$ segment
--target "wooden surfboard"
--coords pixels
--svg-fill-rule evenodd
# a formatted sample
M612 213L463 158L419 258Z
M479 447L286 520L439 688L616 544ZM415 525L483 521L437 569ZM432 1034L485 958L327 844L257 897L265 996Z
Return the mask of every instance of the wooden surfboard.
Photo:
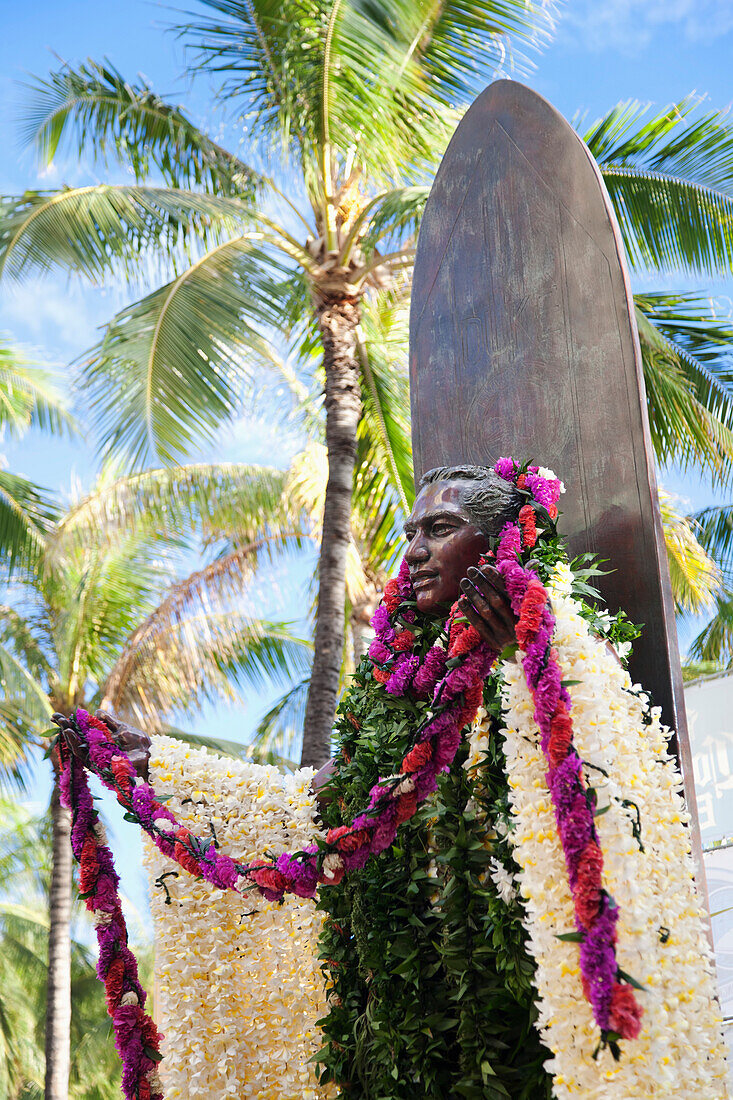
M645 625L630 670L662 708L664 720L675 730L688 804L696 823L696 804L670 584L657 499L640 352L621 234L600 173L584 142L546 100L520 83L504 80L491 84L471 106L455 132L438 171L421 224L413 282L410 327L410 375L415 478L431 467L460 462L492 463L499 455L510 455L553 468L566 485L560 526L573 555L588 551L600 555L613 571L598 584L611 611L623 607L632 620Z

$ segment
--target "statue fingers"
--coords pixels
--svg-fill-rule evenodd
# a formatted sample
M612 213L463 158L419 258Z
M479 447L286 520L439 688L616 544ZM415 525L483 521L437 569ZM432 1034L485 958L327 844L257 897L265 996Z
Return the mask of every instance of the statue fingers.
M459 599L458 603L461 611L469 622L477 631L483 640L489 644L498 653L503 647L492 626L475 606L470 595L464 593Z
M514 631L515 621L510 602L502 579L497 572L496 577L484 575L481 570L471 567L468 571L468 580L483 601L487 611L498 618L504 628Z
M112 714L110 712L103 709L98 709L95 713L94 717L103 722L109 728L112 733L118 732L121 724L119 720Z
M63 736L72 754L85 765L89 762L89 755L88 748L81 742L72 728L69 726L63 729Z

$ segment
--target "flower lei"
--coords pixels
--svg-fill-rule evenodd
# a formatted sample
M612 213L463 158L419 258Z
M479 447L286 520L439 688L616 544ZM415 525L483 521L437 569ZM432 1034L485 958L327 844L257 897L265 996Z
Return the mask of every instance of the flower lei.
M386 588L372 621L376 637L369 650L374 677L393 696L411 694L428 702L429 712L417 729L416 742L404 757L398 774L380 778L371 790L368 807L349 824L330 829L323 840L300 851L244 865L219 852L216 836L201 840L181 826L157 798L151 785L138 779L130 762L114 743L107 727L81 709L72 718L80 739L88 748L90 769L115 793L129 820L139 823L161 852L219 888L244 891L255 886L266 899L279 902L286 892L313 898L319 884L334 884L391 845L401 824L436 789L439 774L448 770L461 742L462 731L474 718L482 699L483 683L497 656L454 605L447 621L447 649L436 643L425 654L413 653L416 607L406 562ZM636 983L618 968L615 955L617 906L602 885L603 856L594 822L595 793L584 784L581 759L574 747L570 698L551 642L555 623L547 593L531 560L521 560L538 542L537 518L553 531L562 485L551 471L499 458L495 472L527 498L515 523L504 524L495 549L496 567L504 580L517 623L516 631L547 767L547 779L574 901L576 931L568 935L579 943L584 994L590 1003L604 1043L619 1057L618 1040L636 1038L643 1015L631 987ZM150 1091L148 1062L155 1060L157 1037L145 1021L121 918L116 920L121 997L136 996L112 1010L135 1008L135 1056L131 1054L132 1041L119 1040L118 1048L125 1064L126 1097L155 1100L163 1094ZM78 819L87 796L86 777L74 767L68 752L61 752L66 798ZM98 882L109 892L118 911L116 876L94 840ZM86 814L76 842L71 841L84 872L84 844L94 838L94 823ZM109 967L100 967L100 975L109 989Z
M122 1090L127 1100L163 1100L163 1091L156 1064L161 1061L160 1042L162 1038L153 1020L144 1010L146 995L138 979L137 961L128 946L127 930L118 892L119 881L102 824L94 807L85 772L69 751L64 741L59 738L57 745L61 767L60 786L62 803L72 810L71 842L73 853L80 866L80 894L94 918L99 950L97 974L104 985L108 1013L112 1019L116 1047L123 1063ZM109 732L106 726L82 712L77 712L79 729L86 727L88 737L101 746L96 759L107 758L113 776L123 790L130 790L127 760L112 754L118 750L109 744Z
M601 1043L608 1044L615 1058L619 1056L618 1038L635 1039L640 1032L642 1011L634 994L635 981L618 968L615 949L618 908L602 884L603 857L595 824L596 793L587 787L582 774L583 762L574 746L570 694L563 684L557 654L551 644L556 621L550 607L548 593L530 565L522 565L519 558L523 545L530 550L538 540L533 508L531 517L524 506L520 511L518 524L505 525L496 555L497 568L503 578L515 613L519 615L516 633L520 648L524 651L522 667L534 704L534 717L540 732L540 745L548 765L546 776L565 860L574 906L577 932L568 935L580 943L580 963L583 988L601 1032ZM551 521L557 514L551 481L542 477L535 466L523 470L509 457L497 461L496 472L522 489L527 489Z

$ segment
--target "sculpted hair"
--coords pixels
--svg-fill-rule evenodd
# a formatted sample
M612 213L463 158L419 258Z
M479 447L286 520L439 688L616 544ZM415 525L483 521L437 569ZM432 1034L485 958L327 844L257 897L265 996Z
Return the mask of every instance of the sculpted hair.
M522 500L513 485L497 475L492 467L465 464L437 467L427 471L420 480L418 490L426 485L442 481L467 481L462 497L462 503L474 524L488 537L497 537L505 523L516 520Z

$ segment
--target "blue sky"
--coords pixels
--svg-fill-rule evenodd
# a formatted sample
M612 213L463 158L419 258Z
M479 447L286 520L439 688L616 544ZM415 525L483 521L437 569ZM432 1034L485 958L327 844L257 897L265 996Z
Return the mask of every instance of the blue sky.
M724 108L733 100L733 1L721 0L570 0L559 8L558 27L550 47L534 58L536 69L524 78L569 118L579 111L592 120L618 101L632 99L663 105L694 92L706 96L709 107ZM177 16L174 7L140 0L69 0L65 2L0 0L3 28L0 55L0 193L83 184L114 178L102 169L71 157L40 174L31 151L22 148L17 118L25 94L20 84L30 74L42 75L58 65L58 60L107 59L131 79L141 72L162 96L183 103L194 119L231 146L243 138L221 114L212 113L205 83L193 87L181 74L184 58L180 42L164 28ZM15 287L0 286L0 330L25 347L40 361L63 369L97 339L99 327L130 298L124 287L94 289L56 277ZM96 465L93 448L81 442L52 442L34 435L19 443L0 444L14 471L67 493L74 482L87 485ZM246 419L226 431L207 454L226 460L286 462L295 442ZM208 730L239 739L250 725L253 712L248 716L209 712L195 726L202 734ZM693 475L683 477L668 470L661 479L697 508L712 499L710 490ZM654 284L683 289L706 289L729 305L733 284L711 285L678 277ZM293 608L302 606L304 573L302 569L288 593Z
M535 57L536 70L524 78L569 118L579 111L592 120L622 98L665 104L692 92L705 95L711 107L724 108L732 101L731 62L733 58L733 4L726 0L570 0L559 7L557 31L549 48ZM43 0L24 5L0 0L4 32L0 46L0 142L5 154L0 163L0 193L89 183L111 178L104 169L70 158L39 174L32 151L22 147L18 117L25 94L21 84L31 74L42 75L58 65L58 58L74 62L86 57L109 58L125 75L143 74L162 95L179 102L214 135L234 144L243 138L222 115L212 112L206 86L181 76L184 59L181 43L166 28L175 17L174 7L144 0L98 2L70 0L62 5ZM57 277L0 289L0 329L32 350L39 360L64 367L96 341L100 326L130 298L122 287L95 289ZM94 468L94 453L79 444L53 443L35 438L4 448L15 469L41 482L68 490L72 476L86 484ZM245 422L225 433L211 453L227 459L264 460L283 448L282 436L274 438L261 427ZM674 278L668 285L705 288L726 299L733 288ZM695 505L707 498L688 478L683 489ZM672 488L679 489L678 479L666 478Z

